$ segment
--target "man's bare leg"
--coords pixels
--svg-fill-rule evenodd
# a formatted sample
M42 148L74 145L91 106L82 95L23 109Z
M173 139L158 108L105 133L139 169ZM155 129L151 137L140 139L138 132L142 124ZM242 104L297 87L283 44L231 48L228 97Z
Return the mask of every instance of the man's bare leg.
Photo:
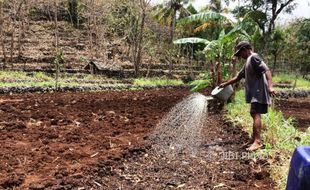
M246 149L249 151L254 151L262 147L263 146L261 140L260 136L262 124L261 119L261 115L256 113L257 114L251 114L251 115L253 119L253 144L248 148Z

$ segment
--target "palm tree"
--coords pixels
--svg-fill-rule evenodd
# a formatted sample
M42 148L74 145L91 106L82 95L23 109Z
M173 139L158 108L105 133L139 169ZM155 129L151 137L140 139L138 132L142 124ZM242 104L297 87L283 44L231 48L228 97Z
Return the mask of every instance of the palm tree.
M176 24L177 17L178 13L180 18L190 15L190 13L185 6L192 0L169 0L163 4L159 5L156 7L157 11L157 13L155 17L158 20L163 24L166 24L170 26L170 33L169 40L171 44L172 42L174 37L174 33L176 25Z

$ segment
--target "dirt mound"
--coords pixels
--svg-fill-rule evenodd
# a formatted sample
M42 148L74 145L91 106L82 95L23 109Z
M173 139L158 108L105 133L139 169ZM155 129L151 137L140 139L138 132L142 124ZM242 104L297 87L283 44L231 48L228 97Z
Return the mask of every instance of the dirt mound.
M282 111L284 115L286 118L293 117L295 120L298 127L302 130L304 130L310 127L310 116L309 112L310 104L310 96L306 97L300 98L290 98L286 100L277 100L276 104L276 108Z

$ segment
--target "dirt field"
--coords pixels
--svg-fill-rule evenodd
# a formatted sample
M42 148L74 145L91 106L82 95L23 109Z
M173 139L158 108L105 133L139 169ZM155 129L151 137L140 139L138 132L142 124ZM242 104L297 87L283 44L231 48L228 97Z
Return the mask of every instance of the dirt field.
M306 97L308 98L291 98L287 100L283 100L277 101L277 109L281 110L285 116L286 118L291 117L295 118L296 122L296 124L301 130L305 130L310 127L310 97Z
M203 132L204 141L199 149L199 156L179 155L169 158L158 156L151 150L152 145L148 138L161 118L178 102L188 95L189 91L172 89L174 90L154 90L121 92L77 93L29 94L0 96L0 142L1 146L0 157L0 189L134 189L252 189L273 189L273 183L266 171L267 164L266 160L245 158L241 159L241 155L245 152L240 146L248 140L247 134L230 126L221 119L221 113L216 109L210 108L208 120Z

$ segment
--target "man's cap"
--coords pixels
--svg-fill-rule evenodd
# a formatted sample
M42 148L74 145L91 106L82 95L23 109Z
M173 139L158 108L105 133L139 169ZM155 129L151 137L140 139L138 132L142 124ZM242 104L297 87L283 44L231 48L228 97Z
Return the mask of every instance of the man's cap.
M245 41L242 41L238 43L236 47L235 45L235 51L234 56L235 56L239 57L240 55L240 51L244 48L250 48L251 50L251 46L249 42Z

